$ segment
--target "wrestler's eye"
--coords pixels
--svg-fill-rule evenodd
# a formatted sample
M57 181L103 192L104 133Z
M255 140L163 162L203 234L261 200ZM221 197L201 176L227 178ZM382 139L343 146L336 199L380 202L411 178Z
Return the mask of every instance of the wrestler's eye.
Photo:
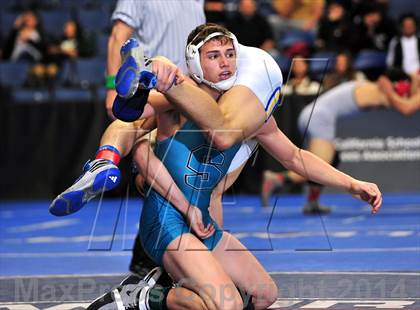
M235 51L229 51L226 55L226 57L230 58L234 58L235 56Z
M210 53L212 54L208 54L208 58L211 60L214 60L218 58L218 54L214 53Z

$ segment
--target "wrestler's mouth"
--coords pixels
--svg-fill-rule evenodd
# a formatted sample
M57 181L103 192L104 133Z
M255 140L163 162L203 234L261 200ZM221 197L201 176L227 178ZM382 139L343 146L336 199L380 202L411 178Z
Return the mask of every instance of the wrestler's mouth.
M222 81L223 80L229 79L232 75L232 72L228 71L226 71L222 72L220 75L219 73L219 77Z

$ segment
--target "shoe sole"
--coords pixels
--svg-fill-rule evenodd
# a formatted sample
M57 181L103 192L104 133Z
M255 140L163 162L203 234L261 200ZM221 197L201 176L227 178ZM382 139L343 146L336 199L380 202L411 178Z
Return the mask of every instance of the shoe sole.
M116 90L119 96L128 99L134 96L136 91L139 86L139 82L141 73L140 71L143 66L144 68L144 54L142 49L137 41L132 38L125 43L121 49L121 56L123 60L123 64L119 69L116 76L115 82Z
M155 87L157 83L157 78L151 71L151 66L149 61L146 66L144 54L143 50L135 39L130 39L125 43L121 49L121 56L123 60L123 63L117 73L115 81L116 90L119 96L126 99L129 99L133 97L139 87L143 89L151 89ZM148 70L141 70L145 68Z
M56 216L65 216L76 212L82 208L85 204L102 192L111 190L119 185L121 177L119 169L115 168L111 168L100 172L96 175L94 181L91 183L87 183L78 190L72 191L59 195L52 203L49 209L50 213Z
M134 57L131 55L129 55L118 71L116 76L115 83L116 90L119 96L123 98L128 99L133 97L139 85L140 75L140 68Z

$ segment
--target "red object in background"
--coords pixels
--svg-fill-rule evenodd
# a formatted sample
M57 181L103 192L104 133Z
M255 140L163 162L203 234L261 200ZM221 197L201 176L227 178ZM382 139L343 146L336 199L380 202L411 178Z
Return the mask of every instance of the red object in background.
M297 56L302 57L309 57L310 53L310 47L307 42L301 41L297 41L283 50L283 55L289 58L292 58Z
M408 97L410 95L411 85L410 81L406 80L400 80L395 83L394 88L395 92L400 96L404 97Z

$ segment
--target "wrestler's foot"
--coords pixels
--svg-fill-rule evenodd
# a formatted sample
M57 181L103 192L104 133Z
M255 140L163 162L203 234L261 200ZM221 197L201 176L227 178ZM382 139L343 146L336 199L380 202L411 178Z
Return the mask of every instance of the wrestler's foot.
M92 161L88 161L83 168L83 173L72 186L56 197L51 204L49 208L49 212L54 215L59 216L69 215L77 211L85 205L89 201L104 191L108 191L113 189L119 185L121 177L120 171L116 165L109 161L104 159L97 159Z
M303 213L307 215L325 215L330 213L331 212L331 208L325 206L321 206L318 201L313 201L311 202L307 202L304 207L303 209Z
M284 177L279 173L266 170L263 175L263 180L261 194L262 206L265 207L269 206L269 202L271 197L274 192L282 187L284 183Z
M116 90L119 96L126 99L132 98L135 95L138 88L151 90L157 83L156 77L147 66L151 61L145 61L144 53L142 48L136 39L131 38L123 44L120 52L122 60L122 64L116 76L115 82Z
M149 292L152 287L155 286L159 278L162 274L162 269L159 267L152 269L143 279L136 275L130 275L121 282L119 286L96 299L88 306L87 310L120 310L122 309L129 310L148 309L147 305Z
M114 100L113 104L112 109L113 114L116 118L125 122L131 122L135 121L140 118L143 113L145 106L147 102L150 90L138 88L134 96L130 98L124 98L117 95Z
M148 274L150 274L153 270L157 268L158 267L150 268L151 265L146 259L145 262L136 262L134 265L133 260L131 263L129 269L132 273L141 278L146 278ZM166 272L162 272L159 276L160 277L153 277L156 279L156 283L164 287L168 287L172 286L173 282L172 278ZM156 266L154 263L153 264Z

